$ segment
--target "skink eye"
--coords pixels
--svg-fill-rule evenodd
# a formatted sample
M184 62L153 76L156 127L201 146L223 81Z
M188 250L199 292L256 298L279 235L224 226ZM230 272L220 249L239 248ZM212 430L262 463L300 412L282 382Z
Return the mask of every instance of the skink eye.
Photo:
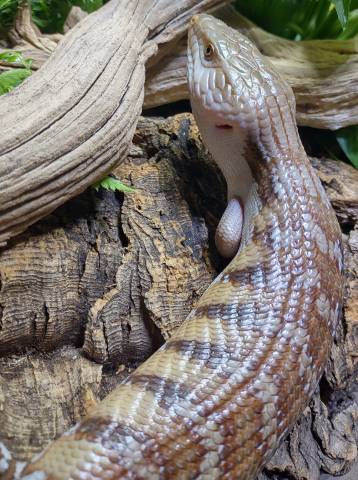
M210 42L206 47L204 53L205 58L209 60L213 57L214 52L214 48L212 44Z

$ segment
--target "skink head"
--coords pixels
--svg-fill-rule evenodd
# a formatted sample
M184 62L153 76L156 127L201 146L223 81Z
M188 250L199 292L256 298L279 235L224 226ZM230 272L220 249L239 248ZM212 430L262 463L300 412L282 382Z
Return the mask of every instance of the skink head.
M226 124L238 124L241 128L254 130L258 130L257 119L259 110L265 116L268 97L286 96L289 103L293 106L293 98L291 90L286 83L264 58L250 40L218 19L204 14L194 16L191 21L189 30L188 53L188 82L191 100L196 107L205 111L209 115L217 117L217 121Z

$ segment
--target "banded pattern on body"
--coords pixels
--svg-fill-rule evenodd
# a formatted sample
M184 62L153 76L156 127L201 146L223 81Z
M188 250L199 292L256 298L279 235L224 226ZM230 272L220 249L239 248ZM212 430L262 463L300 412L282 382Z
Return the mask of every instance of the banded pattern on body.
M228 181L228 197L238 195L244 204L241 244L237 255L203 295L198 304L172 338L94 409L91 415L47 449L44 454L25 468L26 479L203 479L254 479L264 462L273 453L308 401L319 381L327 358L340 311L342 288L342 261L340 229L324 192L308 160L297 133L293 94L247 39L210 16L194 17L190 31L188 75L194 113L205 141ZM225 129L216 128L225 123Z

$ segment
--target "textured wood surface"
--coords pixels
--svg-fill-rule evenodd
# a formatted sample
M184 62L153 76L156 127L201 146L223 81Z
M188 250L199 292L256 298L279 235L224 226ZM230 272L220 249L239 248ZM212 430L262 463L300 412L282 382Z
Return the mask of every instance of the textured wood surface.
M358 123L358 38L347 40L320 40L293 42L266 32L242 16L231 6L223 6L214 13L226 23L239 30L256 43L260 50L273 64L294 90L297 106L297 124L318 128L336 129ZM150 108L189 98L186 83L186 55L187 41L185 35L159 46L157 54L148 61L145 86L144 108ZM51 54L55 38L42 35L36 38L35 31L29 36L28 32L32 29L28 27L19 29L26 36L14 35L16 49L23 51L24 55L34 59L33 68L38 70ZM73 7L66 25L66 32L86 14L77 7ZM27 16L21 20L28 21Z
M164 121L140 119L129 157L116 171L118 177L135 187L135 194L125 195L88 190L31 228L3 249L0 260L1 284L0 377L0 478L13 478L9 472L57 436L82 416L171 334L223 265L213 246L213 232L224 206L225 186L215 167L204 150L190 114L183 114ZM319 390L289 436L259 479L327 480L354 467L357 457L358 391L356 363L357 359L358 251L358 172L342 162L312 159L336 211L345 236L345 258L347 283L343 321ZM9 460L7 451L12 453L13 464Z
M358 124L358 39L354 38L350 40L341 41L335 40L319 40L295 42L273 35L263 30L242 16L232 6L225 6L217 11L216 15L229 25L243 33L253 41L281 75L285 78L292 88L295 94L297 109L296 116L298 124L319 128L337 129L349 125ZM161 63L148 70L144 104L147 108L174 101L188 98L186 82L186 40L184 36L180 42L176 42Z
M46 68L38 71L17 88L2 98L0 104L0 115L2 123L0 142L0 243L19 233L37 220L43 217L102 177L124 158L131 141L143 102L144 88L145 62L156 52L158 44L166 43L183 31L188 20L193 14L223 4L226 0L156 0L112 0L103 7L87 17L67 34L46 64Z

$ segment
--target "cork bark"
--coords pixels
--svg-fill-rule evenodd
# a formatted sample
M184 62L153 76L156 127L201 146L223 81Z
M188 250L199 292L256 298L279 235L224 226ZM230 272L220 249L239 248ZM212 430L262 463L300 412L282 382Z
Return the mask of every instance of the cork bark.
M214 247L213 234L225 204L225 184L220 174L204 148L191 114L183 114L167 119L140 118L128 159L113 172L120 180L136 188L134 193L124 194L89 189L37 223L2 249L0 257L1 288L0 295L0 478L13 478L14 471L49 442L66 430L84 415L132 370L164 342L184 319L199 297L224 265ZM344 312L326 372L314 397L287 438L262 473L260 479L327 480L346 472L345 480L356 479L358 415L357 355L358 351L358 279L358 172L346 164L326 159L312 159L339 219L344 234L346 286Z

